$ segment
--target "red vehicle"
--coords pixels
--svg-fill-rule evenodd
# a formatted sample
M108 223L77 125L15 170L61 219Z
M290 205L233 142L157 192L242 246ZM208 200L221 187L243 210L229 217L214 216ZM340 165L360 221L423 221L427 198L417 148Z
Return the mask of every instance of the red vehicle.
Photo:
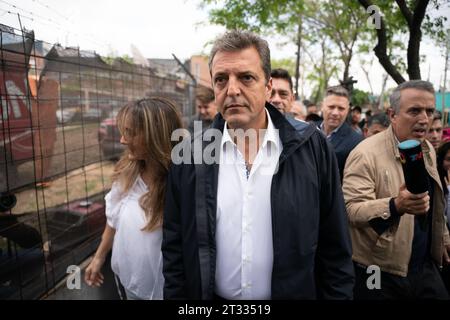
M16 161L32 157L32 149L31 111L27 103L26 98L29 92L26 87L28 75L27 67L28 63L26 56L20 46L22 42L17 39L11 34L2 32L2 37L5 36L8 40L2 46L1 51L2 67L0 70L0 78L5 81L0 81L1 110L0 127L0 191L5 191L8 183L8 190L14 182L13 177L17 177L17 172ZM31 51L32 41L27 41L28 47Z
M98 133L98 140L102 150L104 159L118 159L121 155L125 149L125 146L120 143L121 136L116 122L116 117L117 113L113 112L110 117L102 121Z
M57 101L59 87L56 81L46 78L42 73L39 79L33 76L29 69L30 55L34 42L34 37L32 33L28 34L25 39L12 33L0 29L2 37L0 79L0 102L0 192L9 191L35 181L40 181L47 174L56 137L56 119ZM36 177L32 175L25 176L20 174L17 169L18 165L26 161L35 161L36 167ZM39 97L39 103L35 97Z

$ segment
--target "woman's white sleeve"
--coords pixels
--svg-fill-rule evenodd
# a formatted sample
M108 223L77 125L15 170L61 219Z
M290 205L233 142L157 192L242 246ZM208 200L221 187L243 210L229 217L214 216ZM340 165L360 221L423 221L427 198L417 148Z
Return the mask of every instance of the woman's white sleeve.
M111 189L105 197L105 213L108 225L113 228L117 229L118 216L120 211L121 201L122 196L120 188L117 182L114 182Z

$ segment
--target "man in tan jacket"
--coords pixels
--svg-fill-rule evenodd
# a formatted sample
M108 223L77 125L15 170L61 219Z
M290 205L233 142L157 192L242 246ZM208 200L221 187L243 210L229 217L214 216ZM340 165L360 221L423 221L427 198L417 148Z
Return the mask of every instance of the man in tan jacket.
M355 299L449 298L438 271L443 261L449 263L450 242L444 216L445 203L442 188L436 167L436 155L430 143L425 140L427 130L431 123L435 106L434 88L429 82L418 80L404 82L395 89L390 98L391 108L390 112L391 126L385 131L367 139L358 145L350 154L347 160L344 172L343 189L349 220L352 240L356 279L354 294ZM406 188L397 144L409 139L415 139L421 142L425 165L429 176L429 191L421 194L412 194ZM381 278L378 282L372 277L377 276L377 270Z

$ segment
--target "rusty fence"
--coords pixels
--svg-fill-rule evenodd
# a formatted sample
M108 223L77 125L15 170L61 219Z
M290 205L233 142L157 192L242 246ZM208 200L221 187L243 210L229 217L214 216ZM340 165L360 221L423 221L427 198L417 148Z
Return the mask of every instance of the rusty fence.
M186 123L194 116L194 84L178 73L162 76L155 68L141 66L119 58L104 58L93 52L53 45L35 39L33 31L19 30L0 25L0 196L0 299L38 299L49 293L66 275L69 267L83 262L96 248L105 223L104 197L111 184L111 175L115 160L120 156L123 149L119 142L120 137L115 121L115 116L119 108L129 101L153 95L168 97L177 103Z

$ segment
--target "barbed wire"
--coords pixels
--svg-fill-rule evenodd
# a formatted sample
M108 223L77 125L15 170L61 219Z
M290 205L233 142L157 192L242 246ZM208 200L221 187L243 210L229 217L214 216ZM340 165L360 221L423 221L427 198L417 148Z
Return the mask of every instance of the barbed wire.
M33 12L22 8L16 5L4 0L0 0L0 2L4 3L12 7L17 10L19 10L28 14L34 17L43 19L56 24L59 26L61 26L60 24L53 20L43 16L37 14Z
M64 31L69 35L73 35L82 38L91 42L99 46L107 48L111 47L109 43L105 43L100 41L92 35L79 33L71 31L66 27L54 20L44 17L33 12L19 7L4 0L0 0L0 1L8 5L17 10L22 11L22 13L17 11L7 10L1 9L7 12L3 14L19 15L20 17L48 27L55 27L55 26ZM74 24L69 19L68 22ZM21 31L20 29L14 28L16 30ZM24 11L27 14L23 14Z
M57 14L62 18L68 21L70 21L70 19L65 16L64 15L60 13L56 10L48 5L41 2L37 0L33 0L31 1L35 2L51 11L52 11Z

